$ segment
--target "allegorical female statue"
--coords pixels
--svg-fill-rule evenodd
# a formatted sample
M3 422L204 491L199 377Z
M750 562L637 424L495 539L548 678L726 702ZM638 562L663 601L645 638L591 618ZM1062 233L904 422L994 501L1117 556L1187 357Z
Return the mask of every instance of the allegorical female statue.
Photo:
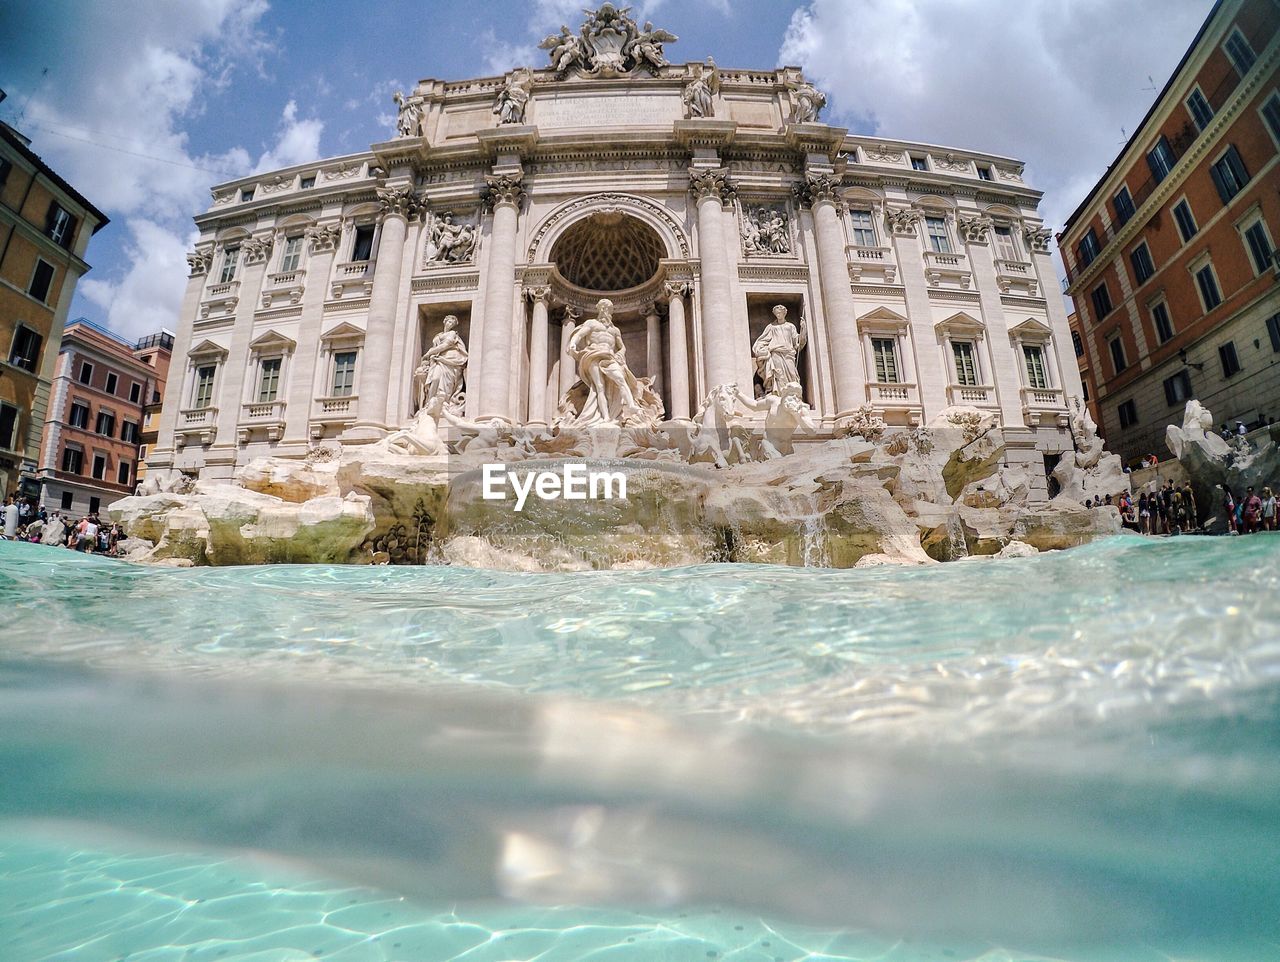
M452 314L443 318L444 330L435 336L431 347L422 357L414 373L414 382L418 409L426 408L437 400L440 408L457 406L461 399L464 373L469 357L465 343L457 332L458 318Z
M628 368L621 333L612 320L613 303L605 297L597 302L597 315L579 326L570 340L568 349L577 366L580 380L570 391L567 400L573 413L572 423L583 425L611 424L628 425L645 423L656 424L662 417L662 403L650 386L649 379L638 379Z
M755 370L762 380L766 394L782 396L787 385L800 384L797 362L798 353L808 342L802 319L799 329L787 320L787 308L783 305L777 305L772 309L773 319L753 344L752 351Z

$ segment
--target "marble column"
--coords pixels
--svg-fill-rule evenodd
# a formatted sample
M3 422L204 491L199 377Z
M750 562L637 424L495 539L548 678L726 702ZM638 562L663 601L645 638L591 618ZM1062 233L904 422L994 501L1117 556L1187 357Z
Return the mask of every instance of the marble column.
M844 234L840 219L840 181L835 177L810 175L806 187L807 198L811 203L817 246L819 274L826 324L829 331L837 416L849 415L866 401L864 364L856 323L856 308L851 290Z
M570 308L566 308L561 327L560 366L559 396L556 400L557 406L577 379L576 365L569 352L569 344L576 328L577 313Z
M646 337L646 375L651 378L651 383L654 391L660 395L662 386L661 336L657 303L651 303L645 307Z
M307 228L306 237L310 245L310 256L306 266L308 281L303 295L297 342L298 346L290 373L285 414L286 424L284 438L286 442L309 442L309 425L314 398L326 391L324 376L317 378L317 364L323 324L323 309L330 282L330 277L337 246L341 238L342 228L340 223L335 222Z
M723 204L734 192L728 181L726 168L690 171L691 188L697 199L698 248L701 266L702 300L702 323L704 366L708 388L737 381L730 281L723 222Z
M663 289L668 299L668 336L669 362L667 368L670 390L671 408L667 415L672 419L689 419L690 412L688 358L685 307L684 298L689 286L685 281L667 281Z
M352 436L375 438L385 433L386 427L396 308L399 294L404 248L409 218L418 214L421 202L410 186L377 189L384 216L370 300L364 346L361 358L358 395L358 419L351 432Z
M548 341L549 337L548 306L550 288L546 286L527 288L525 292L532 302L532 317L530 326L529 383L527 423L543 427L547 424L546 397L548 378Z
M478 384L479 398L478 420L497 417L511 418L511 375L515 296L514 275L516 255L518 213L523 194L519 175L491 175L486 177L488 185L488 200L494 211L485 289L482 351Z

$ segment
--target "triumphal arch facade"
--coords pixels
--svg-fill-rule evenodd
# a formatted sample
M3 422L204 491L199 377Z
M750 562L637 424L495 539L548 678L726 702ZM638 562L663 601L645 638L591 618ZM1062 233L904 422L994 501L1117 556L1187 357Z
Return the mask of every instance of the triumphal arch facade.
M785 395L813 428L802 440L828 439L868 414L910 430L952 407L978 408L1003 426L1010 458L1037 464L1071 449L1070 400L1082 393L1037 192L1024 183L1020 161L979 151L855 135L821 120L826 98L796 69L740 70L670 59L675 37L606 4L544 41L546 64L466 81L425 80L397 96L394 135L364 151L218 184L199 225L158 443L148 463L208 478L226 478L255 457L304 456L317 445L377 443L427 412L445 433L448 420L509 423L539 429L596 418L669 430L687 424L717 396L741 397L740 417L760 420L760 399ZM610 302L602 335L600 301Z

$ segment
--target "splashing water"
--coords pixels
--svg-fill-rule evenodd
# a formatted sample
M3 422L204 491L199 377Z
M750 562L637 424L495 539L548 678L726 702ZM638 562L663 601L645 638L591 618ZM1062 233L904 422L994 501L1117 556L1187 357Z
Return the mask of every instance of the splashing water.
M1280 536L1228 539L1119 539L1040 557L907 569L832 570L718 565L659 571L527 576L447 567L147 569L35 546L0 545L0 959L439 959L443 960L816 959L1264 959L1276 956L1280 885Z

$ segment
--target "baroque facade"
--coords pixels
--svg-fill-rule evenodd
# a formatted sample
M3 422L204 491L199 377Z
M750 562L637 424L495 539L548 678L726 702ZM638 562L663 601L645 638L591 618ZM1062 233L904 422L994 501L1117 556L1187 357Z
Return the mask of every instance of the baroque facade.
M1039 479L1071 442L1068 401L1082 392L1035 189L1025 185L1018 160L977 152L854 135L818 119L826 99L793 68L757 72L668 62L664 48L674 36L635 24L608 4L590 13L580 32L548 37L549 66L461 82L425 80L401 95L395 136L367 151L219 184L199 229L152 466L218 480L264 454L301 457L321 442L369 443L413 424L432 368L428 354L445 338L462 380L446 376L448 417L472 422L498 418L539 428L584 416L581 336L608 297L628 376L620 410L645 409L669 425L687 424L719 389L735 388L753 412L770 387L772 321L784 307L798 388L815 439L830 438L871 412L903 427L925 424L951 405L995 415L1009 441L1009 460L1034 465Z

